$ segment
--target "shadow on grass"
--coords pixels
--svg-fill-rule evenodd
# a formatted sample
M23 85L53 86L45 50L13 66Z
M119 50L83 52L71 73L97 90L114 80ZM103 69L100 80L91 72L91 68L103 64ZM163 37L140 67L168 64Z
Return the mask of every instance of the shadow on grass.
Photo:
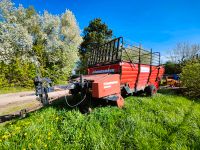
M73 99L73 97L71 96L66 96L68 97L62 96L64 97L61 97L53 101L48 105L36 110L29 113L26 113L25 117L22 117L22 118L18 116L16 117L11 118L8 120L5 121L7 122L11 120L12 120L12 124L14 124L19 120L20 120L31 117L31 115L37 112L38 113L39 113L49 108L52 108L56 110L56 111L63 110L68 111L75 110L80 111L79 108L79 106L71 107L68 105L69 104L73 106L74 105L75 105L80 102L80 99L76 98L78 99ZM106 102L102 100L95 100L97 99L93 100L91 100L95 102L95 101L99 103L92 104L91 107L93 109L99 107L105 107L112 106L116 107L117 106L111 103ZM67 98L68 104L67 105L66 100Z
M74 105L78 103L80 101L80 97L75 99L70 95L65 98L64 96L54 101L49 105L44 107L37 111L41 111L45 109L48 109L49 107L54 108L57 110L61 110L65 109L66 111L73 110L78 110L79 108L78 106L74 107L67 106L69 105L66 102L66 98L67 100L70 105ZM184 95L179 91L181 90L167 89L161 89L157 92L165 95L182 96ZM100 107L115 106L116 106L115 104L106 102L102 100L100 100L94 99L96 100L91 100L92 102L97 101L98 101L98 104L92 104L92 108ZM147 96L143 93L141 92L136 94L133 95L134 96L141 97L145 97ZM127 95L122 97L125 98L123 99L130 97L131 95Z
M187 99L192 101L196 103L200 103L200 99L196 98L192 98L185 95L184 96L184 91L183 90L185 89L162 89L158 90L158 93L160 93L164 95L175 96L181 96L187 98Z
M66 97L62 97L54 101L49 105L41 109L45 109L49 107L55 108L57 110L61 110L65 109L66 111L71 110L80 110L79 108L83 106L88 106L93 109L99 107L105 107L112 106L117 107L116 104L116 102L112 101L108 101L101 99L90 99L86 97L86 98L81 104L80 101L82 101L80 97L75 97L75 98L72 96L68 96ZM76 105L78 104L80 103L80 105ZM70 107L72 106L76 106L74 107ZM70 104L71 106L69 106Z
M65 109L66 111L71 110L76 108L71 108L66 104L65 97L62 97L52 102L48 105L30 112L25 112L22 116L19 112L19 115L18 113L5 115L0 116L0 123L6 125L8 124L11 120L13 125L14 124L19 120L23 120L22 119L28 118L33 114L36 112L42 112L42 111L51 107L52 109L52 107L56 109L57 110L61 110ZM70 96L68 96L67 99L69 99L70 103L72 101ZM73 103L72 104L73 106Z
M175 90L171 89L159 89L158 92L159 93L166 95L180 95L180 93Z
M76 103L77 102L73 101L72 96L66 96L68 97L62 96L64 97L61 97L51 102L49 105L45 106L38 110L36 111L42 111L51 107L52 108L56 109L57 110L61 110L65 109L66 111L75 109L78 107L69 107L66 102L66 97L68 102L70 105L75 105Z

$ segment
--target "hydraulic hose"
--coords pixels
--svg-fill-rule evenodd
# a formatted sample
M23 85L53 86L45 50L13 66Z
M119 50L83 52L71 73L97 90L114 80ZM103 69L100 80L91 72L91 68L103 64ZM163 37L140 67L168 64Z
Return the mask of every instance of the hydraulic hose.
M86 93L83 98L83 99L76 104L75 105L71 105L68 103L67 96L67 92L65 95L65 100L67 105L72 108L77 106L81 104L85 99L86 97Z

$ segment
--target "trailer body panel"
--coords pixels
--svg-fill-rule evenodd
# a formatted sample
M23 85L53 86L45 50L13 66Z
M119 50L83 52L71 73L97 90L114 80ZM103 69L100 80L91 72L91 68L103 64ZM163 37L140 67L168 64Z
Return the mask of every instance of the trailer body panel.
M162 66L153 66L145 64L134 64L130 62L126 62L125 61L121 62L116 63L118 64L113 64L101 66L96 66L92 68L88 68L88 74L92 75L104 73L115 74L119 74L120 76L120 84L122 88L124 85L128 85L130 89L134 92L141 91L139 90L143 90L149 85L154 85L158 90L159 86L159 82L162 77L164 73L164 67Z
M100 78L96 80L92 83L92 97L97 98L102 98L109 95L118 94L121 92L120 85L120 75L118 74L107 74L104 78Z

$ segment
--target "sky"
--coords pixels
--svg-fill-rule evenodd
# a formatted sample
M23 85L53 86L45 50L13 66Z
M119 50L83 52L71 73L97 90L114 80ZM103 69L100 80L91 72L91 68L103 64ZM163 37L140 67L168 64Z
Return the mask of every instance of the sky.
M113 30L115 37L123 36L125 41L130 44L142 44L143 47L149 49L151 48L155 51L161 52L162 58L166 60L169 54L170 50L176 46L176 43L183 42L196 43L200 43L200 0L95 0L28 0L13 0L13 1L17 7L20 3L25 7L32 5L38 12L42 13L46 10L51 13L58 15L64 13L66 9L71 10L74 14L79 24L81 31L89 24L90 20L100 17L107 25L108 23L109 28Z

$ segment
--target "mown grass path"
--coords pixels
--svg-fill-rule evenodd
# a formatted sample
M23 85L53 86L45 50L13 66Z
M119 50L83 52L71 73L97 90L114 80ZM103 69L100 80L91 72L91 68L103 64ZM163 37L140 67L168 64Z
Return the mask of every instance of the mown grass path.
M186 98L180 96L172 95L165 93L159 94L152 98L142 97L133 97L133 96L126 98L125 109L120 109L113 107L96 108L90 115L83 115L77 110L73 110L65 109L64 102L59 103L31 114L28 118L9 123L0 127L0 148L3 149L105 149L175 149L200 149L200 103L192 101Z

